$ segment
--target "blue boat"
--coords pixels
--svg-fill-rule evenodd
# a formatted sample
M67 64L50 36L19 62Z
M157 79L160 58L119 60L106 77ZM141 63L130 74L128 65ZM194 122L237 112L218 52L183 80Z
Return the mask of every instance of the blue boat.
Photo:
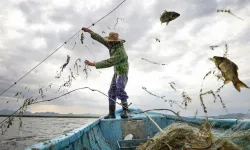
M25 150L135 150L140 143L145 142L149 138L153 137L158 131L157 127L152 123L148 117L141 113L139 109L131 108L130 107L131 117L127 119L121 119L120 117L121 109L116 111L116 119L103 119L103 116L97 120L85 125L66 134L48 141L36 144L32 146L25 148ZM237 127L241 126L241 129L250 129L250 121L245 120L227 119L209 119L209 121L213 123L213 129L219 128L225 130L237 126ZM182 121L174 115L168 115L156 112L146 112L162 129L168 126L173 123L180 122ZM190 123L199 124L205 120L202 118L182 117ZM133 134L133 139L128 140L124 140L125 137L130 134Z

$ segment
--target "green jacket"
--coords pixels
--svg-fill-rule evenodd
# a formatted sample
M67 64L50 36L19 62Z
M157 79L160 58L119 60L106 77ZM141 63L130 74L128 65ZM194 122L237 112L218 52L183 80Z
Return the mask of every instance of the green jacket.
M93 32L90 32L92 38L97 41L101 43L109 49L110 58L99 62L95 62L95 65L96 69L106 68L114 66L114 70L118 75L127 74L128 72L129 67L128 64L128 57L124 48L123 43L126 41L124 40L116 42L111 45L102 37L98 34Z

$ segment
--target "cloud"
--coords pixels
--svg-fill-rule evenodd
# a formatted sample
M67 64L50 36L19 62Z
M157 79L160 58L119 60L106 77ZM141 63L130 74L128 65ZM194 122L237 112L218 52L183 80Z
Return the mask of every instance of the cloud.
M158 1L127 1L111 14L90 28L104 37L111 31L119 32L120 37L126 40L125 47L130 61L129 78L126 90L129 95L129 102L133 103L132 106L145 109L160 108L170 108L169 104L150 95L141 88L143 87L160 96L175 100L182 101L181 94L185 90L193 100L186 111L174 106L174 110L181 111L181 115L193 115L197 109L202 114L199 97L199 92L204 75L216 66L207 58L217 55L223 56L225 42L229 47L229 58L237 64L240 79L250 86L249 69L247 63L250 58L249 50L249 10L250 6L248 1L224 0L196 0L186 1L182 0ZM27 0L19 1L0 2L0 7L2 11L0 15L0 46L1 50L0 61L0 91L3 91L49 55L84 26L89 26L117 6L121 1L114 2L109 0L83 1L47 1L36 1ZM46 87L52 83L52 89L45 91L46 98L53 98L63 93L55 93L60 86L67 80L71 69L76 77L73 81L69 91L73 89L88 86L107 93L113 74L113 68L97 70L92 67L87 79L83 71L85 58L91 61L99 61L109 58L108 50L102 45L92 39L88 33L84 33L84 45L80 41L80 32L43 63L2 96L0 102L2 108L17 109L23 102L12 97L19 91L25 91L25 86L29 87L30 91L25 93L25 97L40 97L38 90L41 86ZM64 98L53 101L30 106L29 111L53 111L63 113L108 113L108 99L101 94L86 90L82 90L73 93ZM221 94L229 112L246 112L250 103L247 99L249 92L245 88L240 93L235 90L232 84L227 84ZM225 113L218 99L214 104L212 96L206 96L205 101L210 115ZM180 17L166 25L161 25L159 19L163 10L180 12ZM222 83L217 81L211 74L204 82L204 90L217 89ZM70 62L64 70L60 79L55 79L56 73L65 62L68 54L70 58ZM229 14L216 13L216 9L229 9L244 20L244 22ZM81 59L79 71L79 76L77 76L74 64L79 57ZM141 59L142 57L154 62L169 64L165 66L155 65ZM172 80L176 83L177 92L173 91L169 85ZM212 45L220 45L213 51L208 47ZM122 18L115 27L117 18ZM155 41L155 37L160 39L160 43Z

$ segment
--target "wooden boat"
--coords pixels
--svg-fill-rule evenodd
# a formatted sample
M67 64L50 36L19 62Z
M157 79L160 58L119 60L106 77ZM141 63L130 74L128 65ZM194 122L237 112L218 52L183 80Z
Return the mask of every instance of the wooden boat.
M130 108L131 117L127 119L121 119L120 117L121 109L116 111L116 119L104 119L102 117L92 122L59 137L50 140L45 142L39 143L29 147L25 148L25 150L131 150L135 149L141 142L145 142L149 138L153 137L158 131L155 125L138 109ZM222 119L209 119L213 124L213 128L219 128L224 130L235 127L240 125L242 129L250 129L250 120ZM168 115L156 112L146 112L162 129L173 123L182 121L174 115ZM196 124L200 124L204 119L200 118L182 117L186 120L192 123ZM128 134L133 134L133 139L128 140L124 140L125 136L130 135Z

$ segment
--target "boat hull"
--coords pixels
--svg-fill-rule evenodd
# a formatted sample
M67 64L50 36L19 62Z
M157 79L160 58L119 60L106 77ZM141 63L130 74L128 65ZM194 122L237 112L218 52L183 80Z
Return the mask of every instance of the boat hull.
M122 110L116 110L116 119L104 119L102 117L90 123L86 124L80 128L74 130L66 134L48 141L42 142L26 148L25 150L113 150L124 149L128 150L130 148L122 147L121 143L126 135L133 134L135 139L143 141L149 137L153 137L158 131L155 125L143 114L134 114L140 112L138 109L131 109L131 117L127 119L121 119L120 114ZM214 128L226 129L231 128L236 126L245 129L250 129L250 121L243 120L229 119L209 119L209 121L213 123ZM153 112L148 112L148 114L162 129L168 127L171 123L181 122L181 120L175 116L169 115ZM191 123L198 124L202 123L205 120L201 118L194 118L184 117L184 119ZM135 149L134 147L130 149Z

